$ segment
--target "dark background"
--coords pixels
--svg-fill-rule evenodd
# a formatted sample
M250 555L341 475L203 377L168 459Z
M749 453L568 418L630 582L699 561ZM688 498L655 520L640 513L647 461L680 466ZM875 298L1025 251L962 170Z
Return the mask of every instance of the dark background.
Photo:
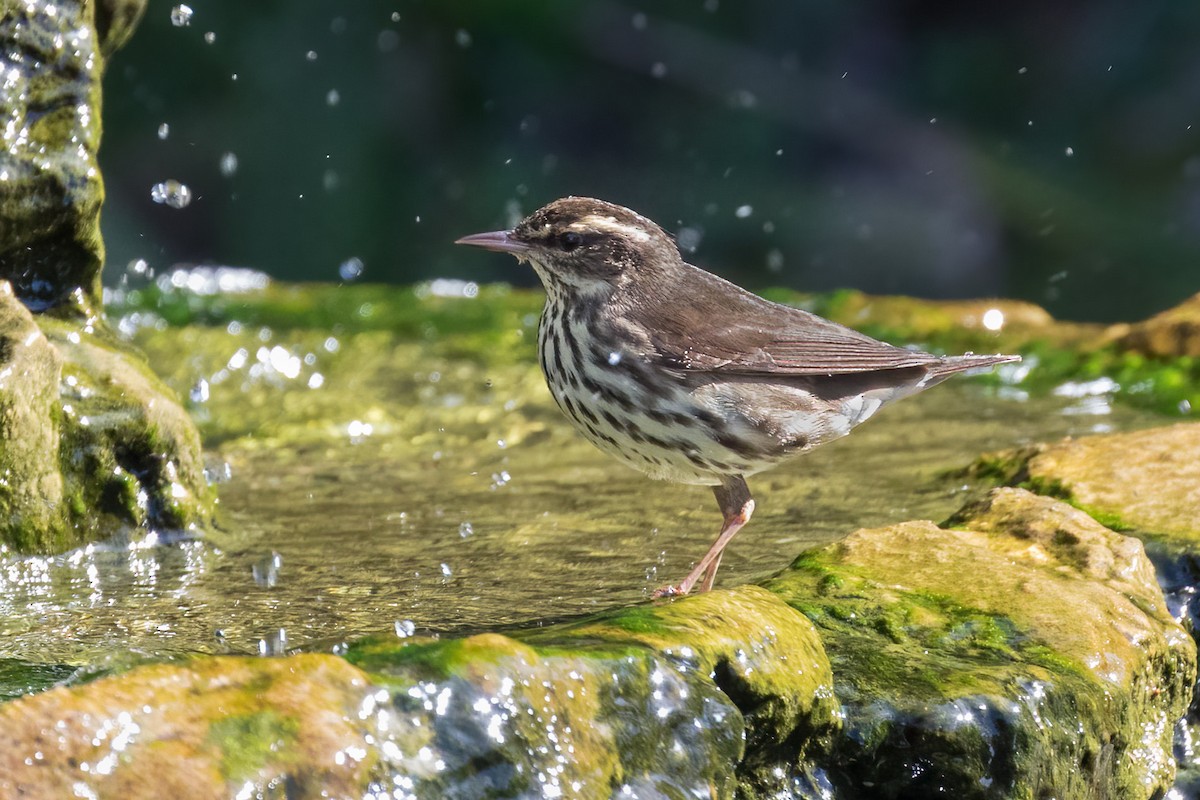
M532 284L533 277L511 260L450 246L457 235L509 226L520 216L563 194L592 195L631 206L679 235L692 261L754 288L779 285L812 291L842 287L934 297L1001 295L1030 299L1063 318L1107 320L1143 318L1200 290L1200 2L973 2L692 0L635 7L612 2L436 2L195 2L190 26L172 26L171 3L152 0L140 28L106 74L103 162L109 196L104 217L111 280L138 257L159 271L180 262L246 265L289 280L339 281L339 265L353 257L365 264L361 280L403 283L439 277ZM195 198L184 210L151 202L150 186L169 177L189 185ZM236 154L237 172L225 177L219 167L224 153Z

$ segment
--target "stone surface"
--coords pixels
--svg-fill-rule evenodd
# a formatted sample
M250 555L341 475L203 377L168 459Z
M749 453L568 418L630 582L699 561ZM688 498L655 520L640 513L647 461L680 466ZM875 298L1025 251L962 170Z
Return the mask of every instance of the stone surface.
M341 659L330 656L308 655L282 659L210 658L184 664L152 665L76 687L54 689L0 706L0 796L30 798L212 798L286 796L290 798L362 797L375 763L371 737L373 721L360 712L371 699L367 677Z
M204 475L197 432L174 396L147 368L143 359L129 347L104 335L103 329L31 314L15 297L8 283L0 281L0 472L0 543L23 553L55 553L132 528L180 530L198 527L211 518L214 497Z
M1187 621L1194 637L1200 628L1200 464L1200 423L1184 423L1139 431L1072 439L984 456L970 470L1005 483L1022 485L1047 495L1065 499L1111 527L1122 529L1145 540L1147 551L1157 567L1157 578L1175 618ZM1185 774L1181 780L1188 797L1200 792L1200 754L1193 743L1200 740L1200 707L1193 701L1188 724L1180 727L1177 758Z
M585 621L514 633L514 639L489 633L453 642L368 642L351 649L350 660L372 673L400 683L401 712L389 734L402 757L392 765L413 776L417 797L629 796L640 797L764 797L811 790L826 784L819 766L839 723L828 664L811 624L769 593L755 586L667 603L627 609ZM438 772L420 768L421 747L446 767Z
M971 468L971 472L1014 485L1024 485L1040 493L1064 498L1111 527L1136 531L1141 536L1198 540L1200 533L1200 423L1183 423L1125 433L1077 438L984 456Z
M1168 358L1182 356L1194 358L1200 357L1200 293L1176 306L1138 323L1114 325L1107 336L1123 349L1135 351L1150 356Z
M6 519L1 519L5 543L19 547L26 544L40 532L60 532L66 527L65 488L60 464L59 386L63 359L39 329L27 308L16 299L8 282L0 281L0 443L0 508L6 512Z
M98 222L103 188L96 160L100 136L100 79L103 63L94 22L95 3L74 2L56 3L4 1L0 9L0 72L4 80L0 101L0 218L6 223L0 238L0 277L10 281L23 301L38 310L71 300L98 308L103 250Z
M1166 791L1174 775L1171 747L1173 725L1187 707L1195 674L1195 645L1168 612L1140 542L1110 531L1068 504L1015 489L1001 489L954 519L954 530L919 521L857 532L841 542L802 556L793 569L768 585L818 624L833 667L836 691L846 712L845 733L834 753L833 782L852 797L1155 797Z

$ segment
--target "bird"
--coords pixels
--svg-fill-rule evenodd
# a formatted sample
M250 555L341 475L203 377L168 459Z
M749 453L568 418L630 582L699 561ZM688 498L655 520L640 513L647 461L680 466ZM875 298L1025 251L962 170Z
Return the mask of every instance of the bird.
M592 198L571 196L555 200L522 219L513 229L467 235L454 243L510 254L532 267L547 293L536 336L540 365L555 403L585 438L620 461L654 479L712 487L724 522L712 546L681 581L656 590L655 598L712 590L725 546L750 520L756 505L745 479L847 434L887 404L930 387L957 373L1020 360L1020 355L939 355L890 345L801 309L767 300L684 260L672 237L653 221L623 206Z

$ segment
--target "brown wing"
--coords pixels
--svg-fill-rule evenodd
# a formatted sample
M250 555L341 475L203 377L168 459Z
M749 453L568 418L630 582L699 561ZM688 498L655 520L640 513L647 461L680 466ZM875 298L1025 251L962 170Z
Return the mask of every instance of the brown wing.
M938 356L889 345L805 311L767 301L703 270L685 264L670 273L674 280L657 282L654 290L630 299L632 315L649 337L651 344L662 364L690 370L801 375L831 375L917 367L929 367L942 361Z

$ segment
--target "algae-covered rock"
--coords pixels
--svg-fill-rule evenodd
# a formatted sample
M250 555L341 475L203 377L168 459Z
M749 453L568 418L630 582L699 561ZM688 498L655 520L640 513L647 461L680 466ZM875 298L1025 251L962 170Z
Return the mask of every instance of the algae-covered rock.
M35 309L70 303L85 311L99 309L103 248L98 221L104 192L97 161L100 136L101 75L105 56L126 37L141 12L144 1L62 2L3 0L0 4L0 71L4 76L4 90L0 95L0 216L0 277L10 281L21 299Z
M196 430L170 390L160 383L131 348L104 336L103 329L44 317L35 318L14 296L8 283L0 281L0 466L0 542L21 552L53 553L106 537L126 528L187 529L211 518L213 495L205 479Z
M772 595L754 586L729 592L719 591L675 603L629 609L585 621L505 636L486 634L458 641L368 642L352 648L349 658L359 666L392 682L399 709L392 732L394 766L412 776L417 797L629 796L680 797L786 796L825 784L815 761L822 760L838 721L828 665L811 625Z
M1170 754L1173 725L1186 708L1195 674L1195 645L1168 612L1139 541L1112 532L1067 504L1017 489L1001 489L955 518L953 530L918 521L856 532L842 542L807 553L789 571L768 585L818 624L833 667L837 696L844 702L846 732L835 754L834 783L851 797L1159 797L1171 784L1175 766Z
M1200 542L1200 434L1200 423L1181 423L1176 425L1131 432L1077 438L984 456L970 469L975 473L1065 499L1111 527L1161 539L1186 539Z
M377 756L373 746L374 721L363 710L372 690L365 675L342 660L331 656L306 655L282 659L210 658L183 664L150 665L77 687L57 688L0 706L0 796L34 798L216 798L278 796L301 798L364 797Z
M25 539L41 532L63 531L67 524L64 481L60 468L60 416L59 391L62 357L41 332L27 308L16 299L8 282L0 281L0 443L0 508L5 511L4 540L15 546L26 544Z
M0 95L0 253L0 326L7 345L0 349L0 482L0 541L24 552L53 552L108 536L126 526L185 528L211 516L211 493L204 480L196 431L174 397L147 369L143 358L108 334L99 313L103 247L98 226L103 187L96 159L100 134L100 80L105 58L128 37L144 9L144 0L122 0L53 2L0 0L0 67L5 89ZM31 310L54 312L32 318L13 295Z
M1142 353L1149 356L1168 357L1184 356L1194 358L1200 357L1200 293L1176 306L1138 323L1116 325L1110 330L1109 337L1121 348Z

